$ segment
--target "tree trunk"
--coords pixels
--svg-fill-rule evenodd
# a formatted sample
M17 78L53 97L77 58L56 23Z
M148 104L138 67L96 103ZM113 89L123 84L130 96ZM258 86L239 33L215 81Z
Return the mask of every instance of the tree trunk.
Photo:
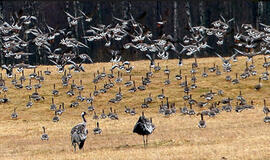
M262 23L263 11L264 11L263 8L263 1L259 1L257 5L258 5L257 13L256 22L256 28L259 29L259 24Z
M77 5L77 1L73 1L74 17L75 16L76 18L78 14ZM78 38L78 28L79 22L76 26L75 24L75 37Z
M177 9L178 5L177 1L174 1L174 22L173 27L174 25L173 29L174 27L174 38L177 39L178 35L177 36L178 31L177 33L178 25L178 16L177 18L178 12L178 7Z
M200 20L200 24L201 26L205 26L206 22L205 24L205 11L204 4L204 0L202 0L199 2L199 6Z
M0 1L0 26L3 22L3 18L4 20L3 13L3 1ZM1 57L0 61L0 65L2 65L4 62L4 56L2 50L0 53L0 59ZM0 48L4 47L2 45L2 35L0 35L1 36L0 41Z

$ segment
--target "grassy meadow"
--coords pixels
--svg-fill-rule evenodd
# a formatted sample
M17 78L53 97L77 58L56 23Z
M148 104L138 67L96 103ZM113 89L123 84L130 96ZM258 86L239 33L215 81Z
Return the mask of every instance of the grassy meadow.
M82 121L80 114L90 105L85 102L80 102L78 108L68 108L75 99L79 92L75 90L75 96L69 97L66 93L71 87L63 87L61 81L62 73L58 73L55 66L38 66L37 71L49 69L53 73L49 76L44 76L46 80L42 84L42 88L38 90L39 94L45 97L45 101L35 102L31 108L25 108L29 97L35 90L28 91L24 88L16 89L2 71L8 90L6 94L10 101L6 104L0 104L0 154L1 160L16 159L20 160L29 159L99 159L131 160L146 159L162 160L166 159L217 159L270 159L269 141L270 137L270 126L263 122L264 115L262 111L263 99L270 105L270 86L269 81L262 81L263 87L259 92L253 89L258 82L258 78L265 69L261 66L264 62L263 56L256 56L254 60L258 76L252 76L235 85L230 82L225 81L225 76L230 75L235 79L235 73L242 74L245 68L246 57L238 57L238 62L232 62L232 72L228 73L223 72L222 61L218 58L198 58L199 71L196 75L198 88L191 92L194 100L206 101L199 96L211 89L216 92L221 88L224 92L224 96L214 96L215 101L227 97L237 98L240 88L243 95L249 101L254 100L255 110L245 110L239 114L234 111L230 113L222 112L213 118L205 117L207 127L203 129L196 127L201 116L184 116L180 114L179 107L183 107L184 103L183 98L184 94L183 89L179 85L183 81L176 81L175 76L182 68L182 75L188 75L189 85L191 76L190 72L193 59L185 59L182 67L177 66L178 60L157 60L162 68L160 72L155 72L151 79L152 83L148 85L146 90L133 93L128 92L129 87L123 85L129 78L129 74L123 72L123 82L116 85L106 93L96 96L93 104L96 112L99 116L104 108L108 114L110 106L117 111L120 120L99 119L102 135L94 135L92 130L96 127L96 120L92 119L93 113L89 113L86 117L89 133L83 150L78 150L75 154L70 139L70 131L73 126ZM84 86L82 96L89 97L89 92L94 92L93 73L98 70L102 72L104 66L107 74L112 65L111 63L96 63L94 64L84 64L86 72L75 73L72 71L72 78L69 82L71 85L73 78L78 86L81 79ZM156 128L154 132L149 138L149 143L148 147L143 146L142 136L132 133L133 127L143 110L146 117L152 117ZM177 113L167 117L158 113L160 101L156 98L164 87L165 95L169 97L169 102L176 102ZM55 102L58 106L64 101L66 110L60 117L60 121L56 123L52 122L55 113L49 109L51 103L53 83L60 92L59 96L55 97ZM149 71L149 61L130 61L133 66L132 79L136 81L137 86L141 85L141 76L145 76L145 73ZM201 77L204 67L212 67L214 62L219 67L223 74L217 77L215 73L206 72L210 75L206 78ZM121 85L123 98L119 103L113 104L107 102L114 97ZM148 109L143 109L140 106L151 91L153 97L153 101ZM165 86L163 82L168 78L163 72L166 64L171 71L170 78L171 84ZM124 111L125 105L136 109L136 116L127 115ZM43 132L42 127L44 125L49 136L49 141L41 141L40 137ZM10 116L13 110L17 106L18 120L12 120ZM34 70L25 70L26 79L24 86L29 84L29 75ZM97 84L97 89L101 88L108 80L106 78ZM197 113L203 109L193 106ZM32 85L37 84L39 81L33 80ZM1 92L0 97L4 97L5 93ZM21 75L16 72L17 78ZM231 103L235 106L236 100ZM117 76L117 72L113 73Z

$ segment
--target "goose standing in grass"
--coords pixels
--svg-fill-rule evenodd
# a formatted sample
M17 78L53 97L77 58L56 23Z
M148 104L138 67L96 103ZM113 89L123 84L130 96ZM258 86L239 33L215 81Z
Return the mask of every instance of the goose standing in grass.
M53 87L52 94L55 96L59 95L59 91L57 90L56 89L56 85L54 83Z
M93 129L94 135L99 134L103 133L102 132L101 128L99 126L99 122L96 123L96 128Z
M261 77L259 77L259 84L255 85L254 88L254 89L258 91L262 88Z
M165 97L164 93L164 89L162 87L162 93L157 96L158 99L164 99Z
M100 119L104 119L108 117L107 116L104 111L104 109L102 109L102 112L100 116Z
M137 122L134 127L133 132L134 133L136 133L143 136L143 142L145 147L148 143L148 136L153 133L153 132L155 129L155 125L153 124L151 118L150 120L148 119L144 116L144 112L142 112L142 116L140 116ZM146 136L146 141L144 137L144 136Z
M180 68L179 72L180 73L175 76L176 80L181 80L182 78L181 70Z
M198 127L201 128L205 128L206 127L206 123L204 119L203 118L203 114L202 113L198 113L197 115L201 115L201 119L198 124Z
M48 142L49 138L48 134L46 134L44 125L42 128L43 128L43 134L41 135L41 139L42 141L47 140Z
M50 110L56 110L56 104L54 102L54 98L52 96L52 104L50 106Z
M88 131L86 127L87 123L85 118L86 112L82 112L81 115L83 122L78 124L72 128L70 133L71 137L71 142L74 148L74 151L76 151L76 145L78 145L80 150L81 149L82 149L84 145L85 141L87 138Z
M54 122L58 122L60 119L57 114L57 111L55 111L55 115L52 120Z
M236 78L232 80L233 85L234 84L238 84L239 83L238 74L237 72L236 74Z
M26 108L31 108L33 104L30 94L29 96L29 100L27 104L26 103Z
M28 90L31 90L32 89L31 80L30 78L29 80L29 84L24 87Z
M52 72L48 70L48 68L47 66L47 70L44 71L45 76L46 75L50 75L51 73Z
M268 114L270 111L266 104L266 100L264 98L264 103L263 110L264 114Z
M17 108L15 106L13 113L12 111L11 118L13 119L17 119L18 117L18 115L16 111Z

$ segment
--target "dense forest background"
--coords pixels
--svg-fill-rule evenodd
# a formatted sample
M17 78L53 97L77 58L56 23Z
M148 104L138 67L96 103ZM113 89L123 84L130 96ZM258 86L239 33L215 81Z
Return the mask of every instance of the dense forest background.
M54 28L64 28L68 26L67 15L63 12L66 11L75 16L80 14L79 9L86 13L91 13L95 10L97 10L90 25L103 24L107 25L113 23L112 15L113 16L123 19L128 19L129 12L135 17L145 12L146 14L140 23L144 24L152 31L154 39L159 38L160 32L167 34L171 34L174 38L182 39L184 35L188 34L188 22L185 8L187 1L182 0L180 1L133 1L128 1L45 1L0 1L0 16L5 21L9 22L12 14L13 13L23 8L24 14L35 15L38 19L40 28L45 27L41 24L45 22L50 26ZM191 19L192 26L204 25L206 27L210 27L211 22L220 19L220 15L224 16L226 20L233 18L235 18L235 22L231 23L232 33L226 37L223 46L219 48L224 56L228 55L232 55L232 49L234 45L233 37L236 25L240 26L242 23L251 23L255 28L259 29L259 23L270 24L270 2L266 1L244 0L192 0L187 2L190 4ZM102 41L88 42L82 38L85 33L85 30L89 28L89 24L85 24L84 22L80 22L77 28L75 28L75 37L80 41L87 44L90 48L84 51L90 55L95 62L100 61L110 61L110 54L106 50ZM133 60L146 59L145 55L137 53L135 50L124 50L123 58L129 60ZM161 31L156 27L156 22L160 21L160 17L166 18L168 22ZM208 52L205 52L197 56L216 56ZM116 48L125 43L126 42L121 42L121 44L115 43L111 46ZM217 47L216 44L209 39L209 45L212 47ZM176 58L176 55L171 54L169 58ZM180 45L177 49L181 50Z

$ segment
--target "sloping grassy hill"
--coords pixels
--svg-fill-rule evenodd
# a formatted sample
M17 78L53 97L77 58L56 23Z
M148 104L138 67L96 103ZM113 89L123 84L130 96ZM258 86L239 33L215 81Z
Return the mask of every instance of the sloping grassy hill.
M118 84L107 92L96 97L94 101L95 110L99 116L103 108L107 114L110 107L116 110L119 116L119 120L99 119L100 126L103 131L101 135L94 135L92 130L96 125L96 120L92 119L92 112L87 117L89 134L83 149L74 154L70 139L70 131L73 126L82 121L80 115L82 111L87 111L88 104L82 101L77 108L69 108L69 104L77 98L78 90L73 98L66 95L70 87L62 87L61 78L63 74L58 73L55 66L38 66L37 71L43 71L47 68L53 72L50 76L45 76L45 80L42 84L42 88L37 91L45 97L45 101L35 102L32 108L27 109L25 104L29 101L28 96L34 92L23 89L15 89L11 83L11 79L4 78L9 89L6 95L10 101L6 104L0 104L0 151L1 159L126 159L220 159L224 157L230 159L270 159L269 137L270 127L263 122L264 115L262 111L264 97L270 105L270 85L268 81L263 81L263 86L260 91L256 91L252 88L258 83L258 76L266 70L261 66L264 61L262 55L254 59L258 75L241 81L236 85L225 81L225 76L230 75L235 79L235 73L244 73L246 57L239 57L238 62L232 64L233 73L223 73L219 77L210 72L207 78L200 77L204 67L212 67L214 63L221 68L221 60L217 58L208 58L198 59L199 71L196 76L198 88L192 91L193 98L199 101L206 101L199 96L211 89L215 92L221 88L224 92L224 96L215 96L214 101L227 97L236 97L241 89L243 96L249 100L254 100L255 110L246 110L240 113L234 111L230 113L224 112L213 118L205 117L207 125L206 129L199 129L197 125L201 116L184 116L180 114L179 107L183 107L184 103L183 99L184 93L175 77L181 67L183 76L187 74L190 83L190 70L193 59L184 60L184 66L177 67L178 60L158 61L163 70L154 73L151 84L147 86L147 91L128 92L129 87L124 87L123 83L129 81L129 75L123 71L123 82ZM98 69L101 73L104 66L108 74L112 63L96 63L84 65L86 72L80 73L72 73L72 78L69 82L70 85L74 79L77 85L81 79L85 88L81 94L89 98L89 93L94 91L93 75ZM146 116L153 118L156 129L149 139L149 146L143 148L142 137L131 132L135 123L143 110ZM160 102L157 97L163 87L165 91L165 95L169 97L169 102L176 102L177 113L167 117L158 113ZM51 102L52 92L54 82L61 94L54 99L58 107L64 101L67 110L61 115L58 123L51 122L55 112L49 110ZM141 85L141 76L145 76L145 73L149 71L149 61L138 61L130 63L135 66L132 72L132 79L136 81L137 86ZM121 85L124 99L115 105L107 102L114 97ZM140 106L151 91L154 98L148 109L142 109ZM42 133L42 126L46 126L50 139L44 143L39 139ZM163 82L168 78L163 71L167 65L171 71L170 78L172 84L165 86ZM124 109L125 105L136 109L137 114L133 116L125 114ZM18 119L13 121L10 117L14 107L17 107ZM34 70L28 70L24 72L27 78L23 85L30 83L28 76ZM99 90L107 80L107 78L96 85ZM199 107L194 107L196 112L201 111ZM34 80L31 85L39 83ZM232 101L233 107L237 101ZM0 96L4 96L3 91Z

